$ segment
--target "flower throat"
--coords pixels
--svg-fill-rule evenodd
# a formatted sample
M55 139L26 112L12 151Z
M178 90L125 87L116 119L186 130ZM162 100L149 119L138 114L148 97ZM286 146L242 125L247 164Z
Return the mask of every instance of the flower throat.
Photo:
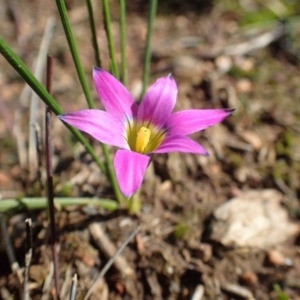
M135 144L136 151L140 153L144 153L145 150L150 140L151 132L151 130L145 127L141 127L137 133L136 142L136 146Z
M139 123L132 122L131 125L129 122L126 131L126 139L131 150L142 154L151 152L157 148L161 143L165 137L165 132L162 130L158 130L153 124L149 123L145 126L143 122Z

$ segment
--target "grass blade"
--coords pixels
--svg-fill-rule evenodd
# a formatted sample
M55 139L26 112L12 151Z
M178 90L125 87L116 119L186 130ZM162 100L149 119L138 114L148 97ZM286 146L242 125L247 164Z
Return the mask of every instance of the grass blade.
M89 22L91 31L93 48L94 48L94 53L96 66L100 68L101 66L100 53L97 40L97 37L95 25L93 13L93 9L92 5L91 0L86 0L87 8L88 8Z
M112 160L107 147L106 145L102 144L102 149L106 164L108 179L109 179L115 194L117 200L120 204L124 202L124 198L119 188L112 163ZM90 0L86 0L87 5L88 9L90 25L94 50L95 62L98 67L100 67L101 63L99 55L99 51L97 42L96 33L92 8L92 4Z
M122 82L126 87L127 83L127 70L126 51L126 0L119 0L120 8L120 25L121 45L121 80Z
M150 4L150 8L148 18L148 28L146 42L145 56L144 65L143 78L143 82L141 98L142 98L145 93L148 84L149 78L150 67L151 53L151 41L153 30L154 20L156 15L157 7L157 0L151 0Z
M69 46L72 56L76 69L81 85L87 101L89 108L93 108L94 104L91 92L87 82L85 74L79 56L71 26L68 15L64 0L56 0L57 7L60 15L60 17L64 30Z
M0 212L7 212L15 209L20 210L25 209L23 210L46 209L47 205L47 199L44 197L35 197L31 198L9 199L2 199L0 202ZM83 206L91 205L98 206L111 211L118 209L118 204L115 200L96 198L75 198L77 197L71 198L69 197L65 198L54 198L55 205L63 208L65 207L74 205Z
M114 46L112 33L111 26L111 20L109 6L108 0L102 0L104 13L105 29L107 37L109 49L110 59L111 70L113 75L117 78L119 79L119 73L116 58L115 50Z

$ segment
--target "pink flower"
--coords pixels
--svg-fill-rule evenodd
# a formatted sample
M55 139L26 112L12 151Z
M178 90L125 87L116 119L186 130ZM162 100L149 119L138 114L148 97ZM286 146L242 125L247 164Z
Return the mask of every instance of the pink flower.
M128 197L135 193L142 183L144 175L150 160L149 154L173 152L182 152L208 155L207 151L199 144L186 136L204 129L219 122L232 113L233 109L209 109L203 110L193 109L172 113L176 102L177 88L175 81L171 76L160 78L150 87L139 106L127 89L109 73L99 68L94 68L93 75L95 85L105 111L94 109L88 109L57 116L63 121L89 134L102 143L119 147L114 158L114 166L118 183L123 194Z

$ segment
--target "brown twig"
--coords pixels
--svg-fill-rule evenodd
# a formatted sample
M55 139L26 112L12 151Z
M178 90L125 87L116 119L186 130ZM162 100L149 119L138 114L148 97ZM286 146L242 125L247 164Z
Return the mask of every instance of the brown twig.
M31 101L30 106L29 136L29 140L28 157L31 175L31 177L36 177L36 171L38 167L37 158L37 152L35 131L32 125L37 123L38 111L38 107L39 101L37 93L32 93ZM41 82L44 69L45 65L45 61L50 44L52 37L55 25L55 17L49 17L46 26L36 61L35 71L34 74L37 79Z
M30 299L29 294L28 282L29 280L29 270L31 262L32 256L32 222L30 218L25 220L26 228L26 245L25 264L24 278L23 287L23 300L28 300Z
M59 269L58 262L57 239L55 220L54 192L53 183L52 157L52 150L51 127L51 113L50 109L46 106L45 123L45 148L46 160L47 182L47 188L48 206L50 222L51 238L51 243L53 260L54 268L54 277L56 293L58 299L60 299ZM47 60L47 65L46 88L50 95L51 93L52 83L53 65L53 57L48 55Z
M38 166L37 171L37 178L40 184L41 191L42 190L44 190L44 187L42 179L42 144L41 129L38 123L32 124L33 128L34 127L36 142L36 149Z

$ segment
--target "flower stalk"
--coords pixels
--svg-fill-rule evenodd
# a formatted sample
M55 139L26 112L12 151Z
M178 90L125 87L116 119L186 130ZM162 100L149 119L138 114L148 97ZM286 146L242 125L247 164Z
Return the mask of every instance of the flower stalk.
M141 193L141 189L137 189L139 190L129 198L128 203L128 210L130 214L134 215L141 211L141 201L140 197Z

